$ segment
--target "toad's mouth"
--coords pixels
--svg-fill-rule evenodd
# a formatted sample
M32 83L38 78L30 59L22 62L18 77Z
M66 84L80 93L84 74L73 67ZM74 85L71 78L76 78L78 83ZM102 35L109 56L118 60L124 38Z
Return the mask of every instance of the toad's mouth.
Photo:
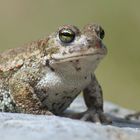
M86 53L80 54L82 53L79 54L75 53L77 54L73 54L68 56L52 56L51 59L54 63L59 63L75 60L82 59L86 59L88 57L93 57L97 59L103 58L106 54L106 52L100 52L98 51L96 52L92 53L94 52L90 53Z

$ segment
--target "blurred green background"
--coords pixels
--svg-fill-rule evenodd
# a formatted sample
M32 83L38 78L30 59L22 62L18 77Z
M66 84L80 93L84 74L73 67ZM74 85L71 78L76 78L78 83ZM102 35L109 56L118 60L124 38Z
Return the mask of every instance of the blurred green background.
M136 0L110 0L106 1L100 0L0 0L0 51L19 46L23 44L40 38L56 30L60 25L67 24L73 24L79 26L81 29L85 24L93 22L101 24L105 30L106 34L104 41L108 49L108 56L102 62L98 68L96 72L98 78L102 86L104 91L104 95L105 99L112 101L125 107L140 110L140 1Z

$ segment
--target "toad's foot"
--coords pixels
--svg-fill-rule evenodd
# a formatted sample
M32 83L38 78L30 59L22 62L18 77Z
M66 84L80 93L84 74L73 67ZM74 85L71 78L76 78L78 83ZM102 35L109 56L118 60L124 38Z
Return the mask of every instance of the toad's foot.
M134 114L130 114L125 117L125 119L130 120L139 120L140 118L140 112L138 112Z
M102 111L90 110L88 109L87 111L80 113L78 113L70 115L70 114L64 117L69 117L73 119L79 119L84 121L97 122L104 124L111 124L112 123L111 118L105 115Z
M111 124L112 123L111 119L107 116L101 111L89 110L87 110L82 117L81 120L95 122L97 122L105 124Z

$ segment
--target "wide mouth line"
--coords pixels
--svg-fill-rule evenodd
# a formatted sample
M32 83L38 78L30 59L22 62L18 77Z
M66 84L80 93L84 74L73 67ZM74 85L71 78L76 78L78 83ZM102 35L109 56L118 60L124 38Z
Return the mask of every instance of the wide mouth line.
M58 61L64 61L68 59L71 60L79 58L85 58L87 56L91 56L100 55L101 56L105 54L103 53L98 53L100 52L96 53L91 53L85 54L73 55L68 57L60 58L54 58L52 57L53 60Z

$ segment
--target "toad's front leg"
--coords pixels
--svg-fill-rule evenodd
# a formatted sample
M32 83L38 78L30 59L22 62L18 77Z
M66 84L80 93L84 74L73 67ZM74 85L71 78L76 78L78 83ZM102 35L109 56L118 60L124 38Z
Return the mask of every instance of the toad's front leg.
M102 90L95 76L92 76L92 79L90 84L85 88L83 92L84 96L84 98L86 105L88 108L86 112L84 114L81 119L83 120L95 122L107 123L107 124L111 123L111 119L106 116L103 111L103 101Z
M26 78L21 79L22 75L22 72L20 77L19 75L18 75L11 79L9 81L10 92L13 99L16 105L17 111L17 112L30 114L43 115L54 115L49 111L46 109L48 108L43 108L41 103L35 92L34 88L30 85L30 83L26 81ZM26 74L23 76L26 77Z

